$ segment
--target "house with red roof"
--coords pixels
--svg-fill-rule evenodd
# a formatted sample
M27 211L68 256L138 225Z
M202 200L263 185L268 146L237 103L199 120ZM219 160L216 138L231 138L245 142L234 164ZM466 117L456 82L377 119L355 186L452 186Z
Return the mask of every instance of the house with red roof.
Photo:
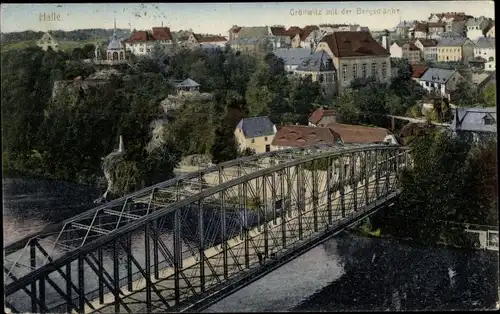
M152 51L154 45L159 44L167 50L173 46L173 38L170 29L167 27L153 27L151 31L145 30L137 31L132 34L125 42L125 46L126 50L131 52L136 55L149 55Z

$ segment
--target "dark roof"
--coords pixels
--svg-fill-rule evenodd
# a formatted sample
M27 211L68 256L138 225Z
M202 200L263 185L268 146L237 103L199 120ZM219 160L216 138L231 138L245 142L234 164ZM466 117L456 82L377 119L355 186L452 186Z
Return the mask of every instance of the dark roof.
M296 71L318 72L325 71L334 71L335 69L334 64L333 66L333 61L326 51L321 51L313 54L309 54L308 56L303 59L296 69Z
M217 42L223 42L228 40L225 37L221 36L201 36L203 35L193 33L193 35L198 42L198 43Z
M423 32L427 33L428 31L428 24L426 23L419 23L415 25L414 30L417 31Z
M271 120L266 116L261 117L257 117L245 118L238 123L237 128L241 129L243 133L246 138L252 138L264 136L275 135L275 127Z
M497 132L496 119L496 106L491 108L457 108L453 111L454 119L452 120L451 129L457 131L484 132ZM494 124L485 124L484 121L486 119L493 119Z
M421 81L425 81L439 83L445 84L457 71L455 70L447 69L433 68L429 68L420 79Z
M408 42L403 45L405 46L407 45L408 46L408 50L413 51L417 51L419 50L418 46L417 48L413 42Z
M337 116L337 111L333 109L328 109L318 108L313 112L309 118L309 122L315 125L324 117L335 116Z
M375 143L384 142L386 136L392 134L389 130L382 128L361 126L359 125L353 125L345 124L333 123L328 125L328 128L332 129L336 133L340 135L342 142L347 143Z
M422 45L424 47L433 47L437 46L437 40L433 39L418 39L418 40Z
M375 56L390 56L389 52L385 49L367 32L335 32L325 36L320 42L326 42L333 54L337 57Z
M314 127L294 125L287 125L278 130L272 142L272 146L291 147L301 147L322 144L331 144L337 142L339 136L329 128L323 127Z

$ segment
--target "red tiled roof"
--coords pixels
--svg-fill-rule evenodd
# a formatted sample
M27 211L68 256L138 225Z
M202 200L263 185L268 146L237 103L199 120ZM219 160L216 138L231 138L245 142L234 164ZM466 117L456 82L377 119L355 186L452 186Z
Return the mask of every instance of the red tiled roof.
M313 25L309 25L304 27L301 34L300 35L302 41L306 40L309 35L315 30L319 30L319 28L317 26Z
M139 41L143 42L148 41L153 41L154 39L151 34L147 31L137 31L131 35L125 42L127 43L131 43Z
M368 32L335 32L325 36L320 42L326 42L333 54L337 57L373 56L389 56L389 52L385 49L376 41L373 38Z
M433 47L437 46L437 40L431 39L418 39L424 48L425 47Z
M383 128L369 127L357 125L340 124L336 123L328 124L328 128L332 129L332 131L340 135L341 140L345 143L372 143L383 142L386 136L392 133L387 130Z
M294 125L287 125L278 130L274 137L272 144L273 146L292 147L301 147L319 144L328 144L335 143L339 137L338 135L329 128L323 127L314 127Z
M418 78L422 77L422 76L428 68L427 66L415 65L413 65L412 68L412 77L414 78Z
M170 29L167 27L153 27L152 30L152 34L155 40L172 40L172 35Z
M285 36L289 36L289 37L293 38L297 35L301 36L300 35L304 32L303 31L301 28L294 26L292 27L291 27L287 30L284 33Z
M326 109L318 108L313 112L309 118L309 122L316 125L323 117L335 116L337 115L337 111L333 109Z
M125 42L128 43L151 41L160 40L172 40L172 35L169 28L167 27L153 27L152 32L144 31L137 31L130 36Z
M270 27L272 35L277 36L285 36L286 32L286 29L283 27Z

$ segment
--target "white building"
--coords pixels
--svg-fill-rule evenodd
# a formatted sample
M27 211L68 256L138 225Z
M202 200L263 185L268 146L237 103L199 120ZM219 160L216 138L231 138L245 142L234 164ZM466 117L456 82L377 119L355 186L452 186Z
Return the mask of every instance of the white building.
M475 46L474 49L474 57L480 57L488 61L488 62L495 61L495 38L483 37L481 37L474 41Z
M485 63L485 70L490 72L491 71L496 71L496 61L489 61Z
M469 39L474 40L480 37L483 37L485 32L491 25L491 21L483 16L480 16L482 17L468 19L465 25L466 29L466 35Z
M42 50L46 51L50 48L52 48L52 50L57 51L59 50L59 44L55 37L48 32L47 31L37 43L37 46L41 48Z
M421 50L423 59L426 60L432 60L436 61L437 59L437 41L433 39L418 39L414 42L415 46Z
M396 42L394 42L390 47L389 51L390 51L391 58L403 58L403 54L402 45L400 45Z
M455 70L444 69L434 68L429 68L419 80L420 85L428 92L434 92L439 95L450 98L450 92L456 89L457 84L463 77Z
M148 55L152 52L154 44L160 44L167 52L171 49L173 45L173 38L169 28L167 27L153 27L152 32L146 31L138 31L132 34L129 39L125 40L125 46L126 50L131 52L136 55Z
M486 33L486 37L490 37L495 38L495 25L493 25Z

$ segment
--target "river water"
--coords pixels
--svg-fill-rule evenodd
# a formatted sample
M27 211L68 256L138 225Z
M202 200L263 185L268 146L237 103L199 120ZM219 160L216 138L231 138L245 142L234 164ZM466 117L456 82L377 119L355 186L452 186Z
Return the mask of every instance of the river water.
M497 307L498 295L498 252L473 251L443 248L430 248L401 243L395 240L377 239L356 236L346 232L318 246L259 280L210 307L206 312L261 311L331 311L382 310L426 310L493 309ZM35 180L3 179L4 208L4 243L8 243L39 230L49 223L62 220L90 208L99 191L93 189L71 184Z

